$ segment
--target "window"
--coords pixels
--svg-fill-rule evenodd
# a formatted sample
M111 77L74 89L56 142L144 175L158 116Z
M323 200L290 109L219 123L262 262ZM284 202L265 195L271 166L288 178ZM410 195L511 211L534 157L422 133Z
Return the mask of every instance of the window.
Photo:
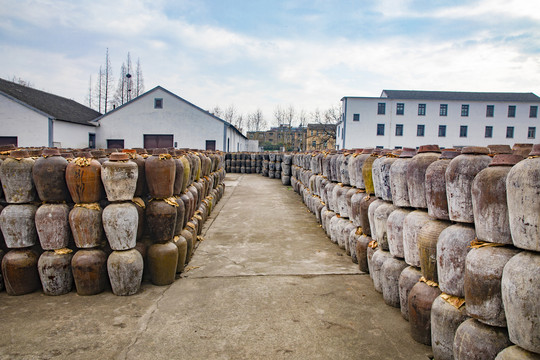
M439 137L445 137L446 135L446 125L439 125L438 134Z
M492 138L493 132L493 127L491 126L486 126L485 129L485 138Z
M506 130L506 138L513 138L514 136L514 127L512 126L508 126Z
M493 117L494 115L494 105L487 105L486 110L486 117Z
M469 105L467 104L463 104L461 107L461 116L464 117L468 117L469 113Z
M536 127L528 127L528 139L535 139Z
M383 103L378 103L378 109L377 114L382 115L386 114L385 113L385 105L387 104Z
M360 119L360 114L353 114L353 121L359 121Z
M13 145L17 147L18 145L18 137L16 136L0 136L0 145ZM95 134L93 134L94 136L94 145L95 143Z
M516 106L514 105L509 105L508 108L508 115L509 119L510 117L514 118L516 113Z
M107 139L107 149L124 149L124 140L122 139Z
M538 106L530 106L530 110L529 115L530 118L537 118Z
M88 146L90 149L95 149L96 147L96 134L94 133L89 133L89 137Z
M315 148L316 146L316 141L312 141L312 147Z
M396 136L403 136L403 124L396 124L395 135Z
M163 107L163 99L161 98L155 98L154 101L154 108L157 109L162 109Z
M417 125L417 135L418 137L422 137L424 136L425 126L426 125Z
M206 148L204 148L208 151L215 151L216 149L216 141L214 140L206 140L205 144Z
M314 134L314 131L312 129L311 131L311 136L315 135Z
M425 116L426 112L426 104L418 104L418 115L421 116Z
M460 137L467 137L467 126L462 126L464 125L460 126Z
M404 115L404 103L397 103L396 111L396 115Z
M440 116L447 116L448 105L446 104L440 104Z
M384 136L385 126L385 124L377 124L377 136Z

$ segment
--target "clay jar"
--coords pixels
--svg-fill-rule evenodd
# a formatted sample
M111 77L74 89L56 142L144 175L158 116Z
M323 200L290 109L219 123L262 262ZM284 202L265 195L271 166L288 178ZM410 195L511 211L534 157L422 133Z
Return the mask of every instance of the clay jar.
M177 196L175 200L178 205L176 208L177 213L175 226L174 235L175 236L181 235L180 234L181 230L184 228L184 224L185 214L186 209L181 197Z
M400 308L399 279L401 273L408 265L402 260L391 257L385 261L382 266L380 279L382 288L383 298L386 304L393 307Z
M533 353L523 349L516 345L512 345L499 352L495 360L540 360L540 354L536 353Z
M374 218L373 216L375 226L376 238L378 242L380 247L384 250L389 250L388 238L387 229L387 222L389 215L398 208L390 202L384 202L382 205L378 206L374 213Z
M455 334L457 329L461 323L468 319L465 309L465 306L461 306L459 309L449 303L440 296L434 300L432 304L431 315L431 329L432 347L434 359L441 360L453 360L453 347Z
M508 261L520 251L514 249L498 247L481 247L483 248L472 249L468 254L466 260L464 287L464 293L467 306L468 315L486 324L493 326L506 327L506 322L505 311L503 305L501 290L501 282L503 273L503 269Z
M403 225L403 241L404 259L410 266L420 267L420 257L418 245L418 233L423 226L429 221L433 219L428 215L426 211L416 210L406 216Z
M103 227L110 246L112 250L126 250L134 248L136 244L137 231L138 227L139 215L135 204L128 202L124 203L111 203L102 211L102 217Z
M410 207L407 182L407 172L408 166L412 158L415 154L417 150L410 148L404 148L398 159L394 161L390 168L390 172L392 201L395 206L404 207Z
M530 154L531 158L526 159L513 166L507 176L506 184L510 229L514 245L519 248L534 251L540 251L540 198L538 195L540 192L540 144L536 144Z
M373 163L379 156L379 151L375 150L364 162L362 169L362 174L364 182L365 189L367 194L374 195L375 193L373 179L373 175L372 171Z
M455 360L486 359L494 359L501 350L511 345L508 335L507 330L503 328L494 327L483 324L474 319L466 320L457 328L453 348L453 355Z
M176 209L177 204L175 203L176 206L170 204L163 200L153 200L148 205L146 211L146 218L148 231L154 243L164 243L173 240L176 223L177 210Z
M399 288L400 304L400 308L402 316L405 320L409 321L409 316L408 297L410 292L414 286L418 282L422 275L418 268L412 266L408 266L402 271L400 275L398 284Z
M379 174L380 180L379 179L380 187L380 195L383 200L388 201L392 201L391 183L390 172L391 167L393 163L397 160L399 155L401 152L399 150L395 150L391 154L387 154L385 157L383 157L380 163L380 176Z
M419 282L414 285L409 294L408 300L409 320L412 338L418 342L427 345L431 345L431 311L433 302L441 293L438 287L432 287L423 282Z
M99 246L103 235L102 216L102 210L98 205L91 208L80 206L76 206L69 212L69 222L75 245L79 248L91 248Z
M96 160L89 158L83 158L79 157L73 161L68 163L66 170L66 182L72 198L75 203L94 203L100 201L103 190L103 187L101 179L101 164Z
M147 256L149 269L152 283L155 285L161 286L168 285L174 282L177 267L178 257L178 247L169 241L165 243L154 244L149 247Z
M144 196L147 192L146 178L145 169L145 158L141 155L137 153L135 149L124 149L121 151L129 155L131 161L137 164L137 173L138 171L137 179L137 183L135 192L134 197L140 197Z
M119 201L124 201L131 200L134 196L137 187L138 171L138 167L136 163L129 160L129 155L126 153L113 153L108 161L106 161L102 164L101 177L108 200L112 202Z
M29 155L27 151L23 150L14 150L10 152L9 157L3 161L0 167L0 177L6 201L12 204L19 204L33 202L36 198L36 192L32 176L32 170L35 163L33 159L28 157Z
M356 183L356 187L359 189L365 189L365 185L363 177L363 166L365 162L370 156L374 149L372 148L367 148L362 150L361 154L357 156L354 162L354 167Z
M127 296L132 295L138 292L142 281L144 264L142 255L139 251L135 249L123 251L113 251L109 256L107 260L107 269L112 291L116 296Z
M72 200L71 199L66 181L65 174L68 163L66 159L61 156L58 149L44 149L42 152L42 157L36 160L32 171L32 175L39 198L43 201L50 202L59 202Z
M5 254L2 260L2 273L7 294L16 296L30 293L40 288L40 281L37 267L38 257L36 253L29 249L20 249L16 250L12 250Z
M367 195L361 190L356 190L352 197L351 198L351 205L350 212L349 216L354 225L359 226L361 226L360 213L360 206L362 199Z
M406 174L407 180L407 187L410 205L417 208L427 208L425 179L426 171L429 165L434 162L437 161L440 155L440 151L438 145L424 145L419 148L418 152L411 160L408 165Z
M389 250L392 255L397 258L404 258L403 239L403 224L406 217L413 210L407 209L397 208L388 216L387 223L387 230L388 244Z
M451 161L446 170L445 177L450 220L459 222L472 223L474 220L473 214L471 189L474 178L479 172L490 164L489 149L484 147L466 147L462 149L462 153Z
M451 223L438 220L431 220L426 223L419 231L417 236L420 259L420 264L422 275L428 280L438 283L437 264L437 243L441 232L451 225Z
M186 262L187 257L188 245L187 240L182 236L175 236L175 237L172 242L176 245L178 252L178 259L176 271L177 274L183 272Z
M28 204L19 204L6 206L0 214L0 224L6 245L9 248L23 248L33 246L37 240L37 234L35 224L35 215L37 210L37 206Z
M108 280L107 273L107 257L106 253L98 249L84 249L76 252L72 259L72 270L75 284L78 295L94 295L103 292L107 285Z
M45 250L52 250L64 248L68 246L70 236L69 217L70 208L65 204L44 204L38 208L35 214L35 224L41 247Z
M71 267L71 262L73 255L72 250L64 248L53 251L44 251L39 258L37 266L44 294L53 296L62 295L68 293L72 290L73 284L73 277Z
M540 354L540 306L538 301L540 294L540 288L537 281L540 277L540 254L531 252L523 251L510 259L504 267L501 286L502 296L510 339L514 343L527 350Z
M508 174L512 166L523 159L518 155L504 154L494 156L492 163L486 168L479 172L472 182L472 198L473 212L475 221L476 233L479 240L497 243L512 244L509 221L507 201L506 180Z
M429 215L440 220L449 220L447 195L446 190L446 182L445 175L447 167L452 159L461 154L460 151L453 149L443 149L441 155L437 161L431 163L426 170L425 175L426 202Z
M179 151L175 151L175 155L174 160L176 168L175 171L175 178L173 192L176 196L177 195L181 194L184 188L184 179L185 181L184 172L184 161L182 161Z
M369 208L372 203L378 199L373 196L369 196L363 193L360 201L359 208L359 221L363 231L365 235L371 236L375 229L371 229L369 218Z
M172 197L174 192L174 186L176 166L174 159L168 153L166 149L154 149L153 155L146 159L145 168L146 179L150 196L154 198L165 198Z

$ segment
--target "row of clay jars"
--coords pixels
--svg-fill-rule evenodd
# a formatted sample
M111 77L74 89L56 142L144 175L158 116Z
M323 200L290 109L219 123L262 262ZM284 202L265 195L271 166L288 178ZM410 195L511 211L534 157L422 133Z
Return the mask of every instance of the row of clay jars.
M32 175L32 169L35 163L35 160L31 158L26 150L14 150L10 152L9 157L4 160L0 166L0 179L5 197L7 202L13 204L18 204L29 203L36 200L36 195L37 195Z

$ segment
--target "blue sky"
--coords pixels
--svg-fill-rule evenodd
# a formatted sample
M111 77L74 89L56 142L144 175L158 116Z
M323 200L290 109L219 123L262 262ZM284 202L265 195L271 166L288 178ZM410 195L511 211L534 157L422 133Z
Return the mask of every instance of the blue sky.
M233 105L244 115L261 107L269 124L275 107L292 105L307 112L339 105L342 96L379 96L383 89L533 92L540 96L540 2L533 0L428 1L408 0L342 1L303 0L273 1L177 0L79 0L16 0L0 0L0 78L22 77L38 88L83 102L87 95L90 74L95 78L100 65L104 63L105 48L109 48L115 81L127 53L141 60L146 90L160 85L205 109Z

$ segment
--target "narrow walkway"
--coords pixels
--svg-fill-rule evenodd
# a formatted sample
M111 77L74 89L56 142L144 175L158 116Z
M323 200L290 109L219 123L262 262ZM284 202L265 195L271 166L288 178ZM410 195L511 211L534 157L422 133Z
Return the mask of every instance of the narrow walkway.
M73 293L58 297L49 297L39 293L16 297L0 295L0 359L110 359L428 359L431 348L415 343L409 335L409 324L402 318L399 310L385 305L381 295L374 291L369 276L361 273L344 252L328 240L297 194L277 180L255 175L228 174L226 194L205 226L204 238L182 279L167 287L161 287L145 284L139 294L129 297L116 297L111 292L84 298Z

